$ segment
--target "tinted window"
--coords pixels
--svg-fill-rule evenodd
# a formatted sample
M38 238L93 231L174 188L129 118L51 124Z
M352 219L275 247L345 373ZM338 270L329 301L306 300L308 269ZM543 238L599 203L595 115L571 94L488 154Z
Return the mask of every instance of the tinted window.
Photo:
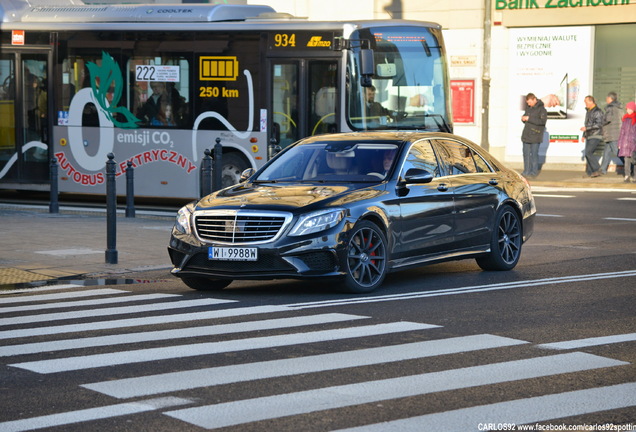
M432 147L430 141L421 141L413 144L409 151L403 166L401 177L405 175L408 170L413 168L425 170L431 173L435 177L440 177L440 172L438 162Z
M464 144L456 141L444 140L440 140L439 142L445 150L444 160L447 166L447 170L448 174L453 175L472 173L476 173L478 172L473 155L472 150Z

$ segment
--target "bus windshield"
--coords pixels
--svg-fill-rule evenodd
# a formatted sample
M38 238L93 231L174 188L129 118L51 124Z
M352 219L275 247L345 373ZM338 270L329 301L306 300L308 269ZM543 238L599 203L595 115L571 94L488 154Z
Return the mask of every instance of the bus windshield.
M411 26L399 26L395 27L375 27L357 30L351 36L352 51L349 58L348 105L348 122L353 130L391 129L436 130L447 132L452 132L450 116L449 102L445 96L449 94L445 60L440 30ZM371 77L371 82L362 87L365 78L361 76L360 49L373 49L374 65L374 73Z

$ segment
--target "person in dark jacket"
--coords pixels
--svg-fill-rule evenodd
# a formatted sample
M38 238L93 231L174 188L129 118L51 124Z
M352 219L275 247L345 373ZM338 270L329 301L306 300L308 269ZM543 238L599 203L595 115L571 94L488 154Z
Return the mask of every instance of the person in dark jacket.
M607 105L605 109L603 132L603 137L605 142L605 146L601 166L601 170L602 174L607 174L609 164L612 159L617 158L618 150L617 143L622 122L623 110L622 104L618 100L617 92L609 92L606 98Z
M533 93L528 93L526 97L526 103L527 107L521 120L525 123L521 138L523 145L523 149L524 169L522 175L528 178L533 178L537 176L539 171L539 148L542 141L547 120L547 112L542 101L537 99Z
M580 129L583 132L582 139L585 143L586 172L588 176L595 177L602 175L600 164L598 158L593 154L603 139L604 112L597 106L593 96L589 95L585 97L586 113L584 126Z

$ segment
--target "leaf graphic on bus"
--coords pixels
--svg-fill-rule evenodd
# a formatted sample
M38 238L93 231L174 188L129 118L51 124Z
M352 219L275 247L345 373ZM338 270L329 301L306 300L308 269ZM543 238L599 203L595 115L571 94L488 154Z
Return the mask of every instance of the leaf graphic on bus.
M114 58L104 51L102 53L102 65L100 66L92 62L88 62L87 65L91 78L91 85L94 97L100 107L106 114L109 119L115 126L123 128L137 128L140 120L133 115L127 108L118 106L123 90L123 79L121 71ZM124 115L126 122L119 122L114 115L119 114ZM107 96L112 85L112 99L109 104Z

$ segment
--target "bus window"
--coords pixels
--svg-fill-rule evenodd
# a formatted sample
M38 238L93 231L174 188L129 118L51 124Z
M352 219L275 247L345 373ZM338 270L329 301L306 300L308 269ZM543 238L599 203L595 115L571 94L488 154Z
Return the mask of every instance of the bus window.
M337 130L336 118L337 120L336 109L338 99L337 84L337 62L313 61L309 63L309 81L311 96L309 127L310 126L309 134L314 135L324 133L336 132Z
M188 123L189 111L188 107L189 83L189 63L187 59L179 57L131 57L128 62L128 68L130 81L127 86L131 92L129 109L133 112L140 121L140 125L144 126L167 127L184 127Z
M273 113L273 121L280 130L280 141L279 145L283 148L299 139L298 96L298 63L291 63L289 64L273 64L273 86L272 91Z

